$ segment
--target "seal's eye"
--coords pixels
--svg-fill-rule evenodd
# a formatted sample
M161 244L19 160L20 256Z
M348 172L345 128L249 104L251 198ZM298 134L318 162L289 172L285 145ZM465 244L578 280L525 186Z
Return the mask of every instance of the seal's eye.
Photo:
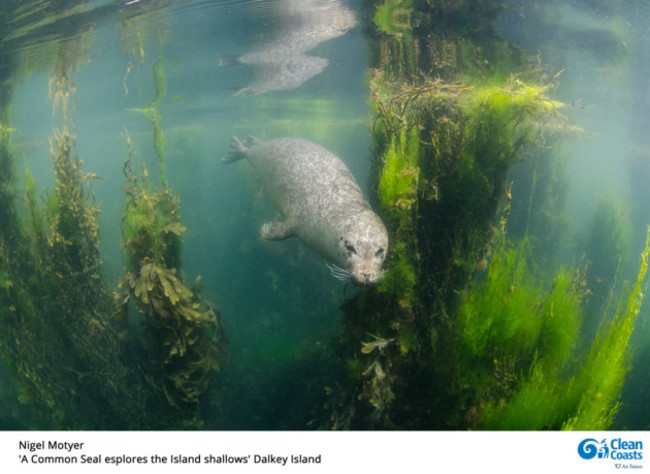
M381 257L384 253L384 249L383 248L379 248L375 253L376 258L377 257Z
M345 247L348 252L356 254L356 250L353 245L348 244L346 244Z

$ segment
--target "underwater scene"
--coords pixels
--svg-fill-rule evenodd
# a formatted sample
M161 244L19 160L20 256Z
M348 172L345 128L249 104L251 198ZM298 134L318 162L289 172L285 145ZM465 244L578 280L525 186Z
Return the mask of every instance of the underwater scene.
M650 240L650 4L645 0L3 0L0 4L0 430L650 430L650 330L645 299Z

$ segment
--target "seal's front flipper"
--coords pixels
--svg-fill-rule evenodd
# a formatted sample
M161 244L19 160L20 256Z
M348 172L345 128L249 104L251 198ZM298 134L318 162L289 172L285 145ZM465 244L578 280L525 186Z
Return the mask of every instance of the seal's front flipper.
M264 224L261 228L261 235L263 239L270 240L283 240L293 236L293 226L289 223L285 221L273 221Z
M248 149L238 138L233 136L231 142L231 147L227 155L221 158L223 163L229 163L237 161L246 157Z

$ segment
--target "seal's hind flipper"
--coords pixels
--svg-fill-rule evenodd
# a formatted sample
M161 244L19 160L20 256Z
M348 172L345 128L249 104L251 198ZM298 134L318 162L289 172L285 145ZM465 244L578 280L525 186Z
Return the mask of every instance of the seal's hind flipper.
M246 144L248 148L258 145L259 145L262 143L259 139L254 136L250 135L248 135L246 139Z
M233 136L231 142L231 147L227 155L221 158L223 163L230 163L245 158L247 153L248 149L237 137Z
M292 225L286 221L273 221L264 224L261 228L261 237L267 240L284 240L288 238L293 236L294 230Z

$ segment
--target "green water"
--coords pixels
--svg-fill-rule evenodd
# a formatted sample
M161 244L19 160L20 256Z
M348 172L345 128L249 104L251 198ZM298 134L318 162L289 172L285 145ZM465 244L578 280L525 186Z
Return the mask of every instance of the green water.
M0 11L0 429L647 429L650 419L646 405L648 338L642 301L647 281L640 263L650 217L646 207L650 152L648 129L649 10L644 1L551 2L466 0L459 2L281 0L107 1L3 2ZM386 225L391 239L384 278L376 287L359 287L333 279L323 260L294 238L278 243L260 240L259 227L278 215L247 162L221 164L233 136L266 139L284 136L306 138L328 148L345 162ZM152 297L174 314L215 313L200 324L196 314L168 325L161 309L141 297L136 281L145 265L154 263L160 283L149 283ZM56 166L65 129L74 140L68 162ZM258 95L232 94L254 84ZM161 188L170 200L155 209ZM139 188L140 201L127 200Z

